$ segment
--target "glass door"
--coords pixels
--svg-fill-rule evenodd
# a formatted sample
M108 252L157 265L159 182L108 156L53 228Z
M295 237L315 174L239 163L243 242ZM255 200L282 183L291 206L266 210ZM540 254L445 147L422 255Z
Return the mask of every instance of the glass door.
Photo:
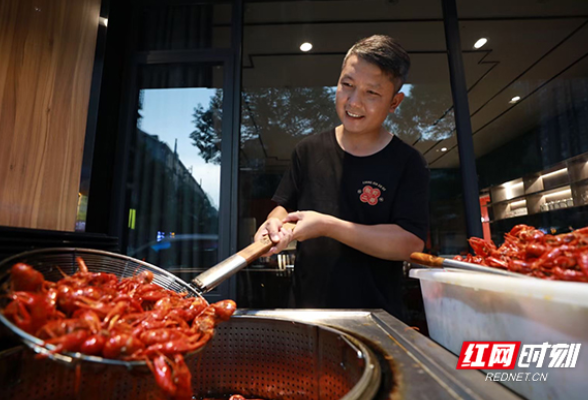
M176 274L186 281L219 262L219 254L222 139L223 127L228 125L223 120L223 111L226 99L224 85L228 80L224 75L228 69L223 61L209 62L162 63L138 65L136 77L136 123L131 134L127 163L126 203L127 221L123 242L126 254L154 264ZM210 297L228 296L222 287Z

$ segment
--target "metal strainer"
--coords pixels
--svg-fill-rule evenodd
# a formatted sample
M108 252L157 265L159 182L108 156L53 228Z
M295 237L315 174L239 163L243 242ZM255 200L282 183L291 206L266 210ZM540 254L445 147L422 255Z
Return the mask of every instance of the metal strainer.
M232 394L239 393L247 397L281 400L299 400L372 399L380 386L380 368L373 353L363 344L347 334L328 327L279 319L244 316L237 316L218 327L215 337L199 355L186 362L192 373L192 384L195 399L208 398L227 398ZM151 376L103 366L102 370L88 369L89 364L83 363L80 390L75 392L75 370L44 360L35 360L31 352L21 347L0 353L0 399L48 400L65 399L103 400L150 399L160 398L160 392Z
M75 248L55 248L35 250L19 254L4 260L0 264L0 287L3 293L7 292L10 280L9 270L15 263L22 262L30 265L43 274L44 278L49 281L57 281L63 277L61 271L69 275L74 273L79 269L75 258L82 257L90 272L102 272L111 273L121 278L130 277L144 270L152 272L154 276L153 282L167 289L177 292L187 292L189 296L198 296L214 288L271 247L271 242L268 238L265 242L257 242L249 246L233 256L211 268L196 277L190 285L169 272L148 263L123 255L99 250ZM94 356L89 356L79 353L51 354L48 349L54 349L52 345L44 345L42 340L21 330L0 313L0 321L21 338L21 340L36 352L48 354L50 358L69 364L81 361L123 366L129 368L142 366L146 368L145 361L132 361L112 360ZM9 302L8 297L4 296L0 300L0 308L4 308Z

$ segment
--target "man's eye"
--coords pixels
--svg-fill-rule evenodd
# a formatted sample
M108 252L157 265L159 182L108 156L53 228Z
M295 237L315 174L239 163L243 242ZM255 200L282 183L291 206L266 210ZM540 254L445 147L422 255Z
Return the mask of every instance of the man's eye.
M368 94L373 95L379 96L379 93L371 91L368 91Z
M342 85L347 87L351 87L352 85L350 83L346 82L342 82Z

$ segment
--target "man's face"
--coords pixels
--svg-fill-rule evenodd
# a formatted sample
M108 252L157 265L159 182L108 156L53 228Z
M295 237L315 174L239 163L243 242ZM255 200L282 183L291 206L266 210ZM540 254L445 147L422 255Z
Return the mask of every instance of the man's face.
M404 97L403 93L395 94L395 86L389 77L377 66L352 55L347 60L341 72L337 88L336 99L336 107L337 113L346 131L351 133L378 132L387 115L396 109Z

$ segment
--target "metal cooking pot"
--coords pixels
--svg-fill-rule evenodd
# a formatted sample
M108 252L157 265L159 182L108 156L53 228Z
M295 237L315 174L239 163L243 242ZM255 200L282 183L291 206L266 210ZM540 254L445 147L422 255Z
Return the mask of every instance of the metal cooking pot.
M346 399L372 399L380 385L380 368L371 350L352 336L328 327L279 319L247 316L237 316L218 327L215 337L197 357L187 360L191 372L195 398L224 398L237 393L250 397L269 399ZM161 393L151 374L128 370L121 366L85 363L81 364L81 377L79 391L75 391L76 373L74 368L47 360L36 360L32 351L23 346L0 353L0 399L48 400L59 399L161 399Z

